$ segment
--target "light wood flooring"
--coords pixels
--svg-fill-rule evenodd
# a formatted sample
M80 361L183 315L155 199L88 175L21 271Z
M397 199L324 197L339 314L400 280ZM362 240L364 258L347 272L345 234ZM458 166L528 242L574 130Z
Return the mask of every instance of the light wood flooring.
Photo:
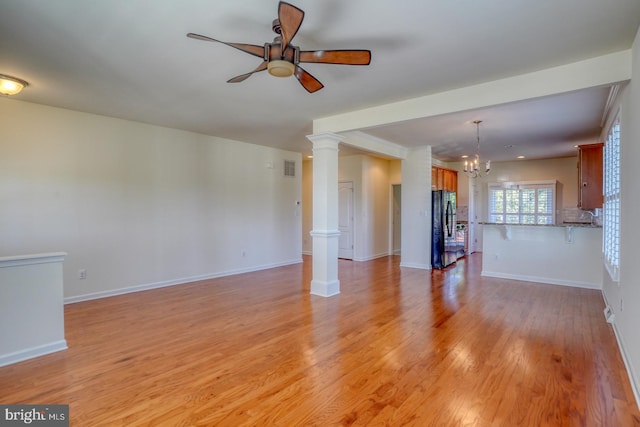
M67 350L0 369L0 403L70 404L71 426L323 426L344 425L441 426L640 426L640 416L613 332L603 315L604 302L599 291L481 277L481 255L476 253L443 272L400 268L398 256L366 262L339 261L341 295L325 298L310 295L311 259L307 256L302 264L69 305L65 307Z

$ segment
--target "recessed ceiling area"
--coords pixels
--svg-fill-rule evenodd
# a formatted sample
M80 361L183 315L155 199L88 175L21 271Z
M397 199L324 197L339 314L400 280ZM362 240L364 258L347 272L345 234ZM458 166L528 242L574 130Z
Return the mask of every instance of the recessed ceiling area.
M366 134L408 147L431 145L433 158L447 162L461 161L463 154L472 157L476 153L477 141L475 120L482 120L480 127L480 157L494 161L510 161L522 156L527 159L541 159L576 155L575 145L594 143L600 140L603 117L612 88L607 86L490 107L457 113L419 119L363 130Z

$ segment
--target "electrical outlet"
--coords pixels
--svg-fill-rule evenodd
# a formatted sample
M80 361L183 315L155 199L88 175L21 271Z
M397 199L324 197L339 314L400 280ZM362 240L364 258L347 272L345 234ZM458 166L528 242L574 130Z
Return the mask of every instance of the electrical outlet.
M78 272L77 277L78 275L78 279L83 280L85 280L87 276L87 274L86 269L79 269Z

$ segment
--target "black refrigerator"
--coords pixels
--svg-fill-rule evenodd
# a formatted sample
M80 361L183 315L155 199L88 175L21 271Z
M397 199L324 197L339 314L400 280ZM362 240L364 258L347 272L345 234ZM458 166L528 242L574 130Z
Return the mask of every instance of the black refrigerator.
M431 260L433 268L442 269L455 262L457 258L458 243L456 241L456 193L443 190L432 191L432 241Z

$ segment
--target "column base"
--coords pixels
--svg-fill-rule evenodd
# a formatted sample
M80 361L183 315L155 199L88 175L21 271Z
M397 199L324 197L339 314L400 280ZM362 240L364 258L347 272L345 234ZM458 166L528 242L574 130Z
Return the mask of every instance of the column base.
M329 297L340 294L340 281L336 280L328 282L324 282L316 280L312 280L310 294L325 297Z

